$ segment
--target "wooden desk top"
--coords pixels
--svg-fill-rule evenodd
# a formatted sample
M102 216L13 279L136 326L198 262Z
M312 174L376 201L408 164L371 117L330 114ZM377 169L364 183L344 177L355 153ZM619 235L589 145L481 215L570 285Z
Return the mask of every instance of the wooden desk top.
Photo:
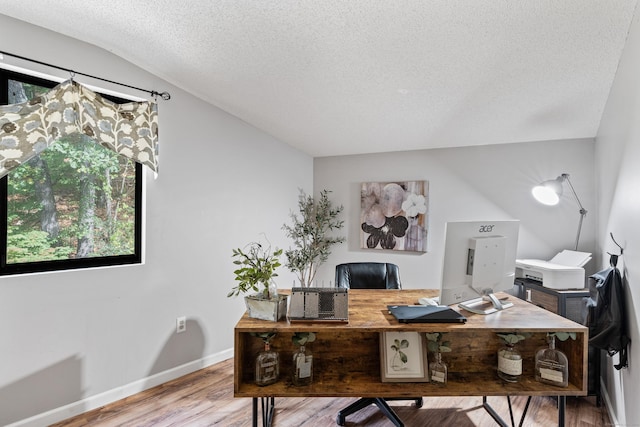
M508 296L515 306L486 316L459 310L468 319L467 323L408 324L400 323L388 312L387 305L416 304L420 297L436 296L437 290L353 290L349 291L349 323L283 321L275 322L252 319L245 314L236 325L234 332L235 338L234 395L238 397L283 396L289 397L308 396L387 397L480 395L484 396L523 395L587 395L587 352L588 328L516 297ZM380 374L380 333L389 331L448 332L453 351L445 354L449 370L449 381L446 387L439 387L429 383L382 382ZM561 388L535 381L534 360L537 349L546 346L546 332L576 332L576 339L556 343L569 359L569 387ZM531 336L517 345L524 358L522 379L517 383L505 383L496 376L497 353L504 345L495 332L529 332ZM293 386L287 376L292 371L290 355L294 348L291 339L294 332L315 331L318 339L310 346L314 357L314 380L312 385L303 387ZM281 372L283 377L278 383L263 387L256 386L253 379L255 356L262 348L262 341L250 335L250 332L277 332L271 346L281 353Z
M246 313L236 325L236 332L252 332L274 330L282 332L293 331L344 330L377 331L381 332L393 330L426 331L462 330L467 331L479 330L488 331L519 331L552 332L561 330L568 332L586 332L588 328L508 294L497 294L502 297L507 296L514 306L505 310L487 315L474 314L459 308L455 305L451 306L467 318L467 324L408 324L400 323L387 311L387 305L406 305L417 304L419 298L436 296L438 291L421 289L389 290L374 290L352 289L349 293L349 322L308 322L290 321L269 322L249 318ZM290 290L282 290L283 295Z

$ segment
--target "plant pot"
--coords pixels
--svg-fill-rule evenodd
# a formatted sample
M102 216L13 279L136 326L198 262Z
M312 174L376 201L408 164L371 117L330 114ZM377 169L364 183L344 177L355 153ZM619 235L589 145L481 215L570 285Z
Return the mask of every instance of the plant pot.
M276 321L286 318L287 304L288 295L279 295L274 299L266 299L261 295L252 295L250 296L245 296L245 302L248 312L249 317L264 320Z

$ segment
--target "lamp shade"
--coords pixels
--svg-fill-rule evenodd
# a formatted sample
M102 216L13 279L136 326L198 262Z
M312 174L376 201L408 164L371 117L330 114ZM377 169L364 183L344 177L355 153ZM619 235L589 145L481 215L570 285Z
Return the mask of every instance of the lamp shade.
M562 175L554 179L545 181L540 184L532 189L532 193L535 199L539 202L546 205L555 205L559 203L559 196L563 194L563 189L562 184L565 179Z
M560 196L563 192L563 183L566 181L572 192L579 207L579 212L580 216L575 244L575 250L577 251L583 220L587 213L587 211L582 205L569 178L569 174L563 173L555 179L542 182L542 183L532 189L532 193L535 199L539 202L546 205L554 205L558 204L560 200Z

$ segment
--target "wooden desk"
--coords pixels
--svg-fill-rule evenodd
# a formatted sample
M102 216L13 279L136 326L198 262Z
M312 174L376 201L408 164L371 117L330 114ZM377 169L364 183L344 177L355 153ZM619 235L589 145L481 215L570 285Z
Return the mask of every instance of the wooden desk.
M254 411L257 404L255 398L292 397L395 397L438 396L550 396L583 396L587 394L587 370L588 328L572 321L514 297L509 297L515 307L488 315L479 315L461 311L468 319L467 324L401 324L387 311L387 304L416 304L419 297L437 295L436 290L349 290L349 323L270 322L252 319L245 314L235 326L234 397L254 397ZM380 372L380 333L387 331L448 332L452 350L443 357L449 368L448 384L443 388L429 383L382 383ZM557 343L557 348L566 353L569 363L569 387L561 388L536 382L534 376L534 364L535 352L546 345L546 332L575 332L578 339ZM496 376L497 352L503 345L496 333L509 331L529 332L534 334L517 345L523 359L523 375L518 383L505 383ZM316 341L309 346L314 356L314 376L312 385L304 387L293 386L290 379L291 355L295 349L291 341L293 332L313 331L317 334ZM268 332L278 332L270 347L280 352L280 382L261 388L254 384L254 360L263 345L260 339L250 336L250 332ZM562 404L558 424L563 425L564 409Z

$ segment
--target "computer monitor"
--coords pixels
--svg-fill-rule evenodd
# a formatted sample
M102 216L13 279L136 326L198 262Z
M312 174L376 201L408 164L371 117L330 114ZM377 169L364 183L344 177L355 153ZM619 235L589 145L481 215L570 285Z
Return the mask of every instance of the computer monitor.
M509 307L514 304L498 299L493 293L509 290L514 286L515 272L515 264L519 226L519 220L501 220L497 221L469 221L447 222L445 226L445 246L439 302L442 306L458 303L460 307L471 312L482 314L489 314Z

